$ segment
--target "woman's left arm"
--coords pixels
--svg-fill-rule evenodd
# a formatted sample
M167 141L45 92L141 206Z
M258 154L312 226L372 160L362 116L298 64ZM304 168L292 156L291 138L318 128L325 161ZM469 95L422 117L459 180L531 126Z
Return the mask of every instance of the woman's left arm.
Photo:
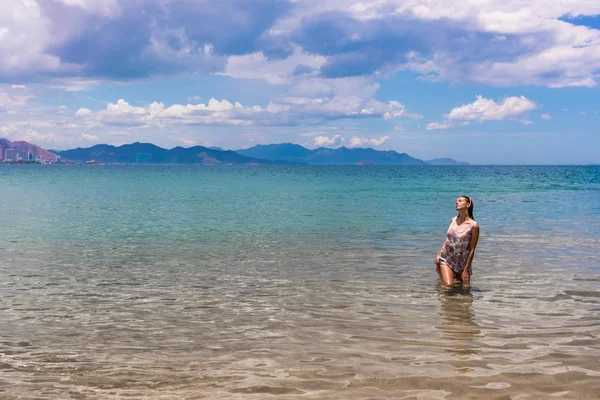
M465 270L470 270L475 251L475 249L477 245L480 232L479 226L480 225L476 224L472 227L472 233L470 241L470 249L465 268Z
M472 228L470 243L470 249L465 267L462 276L464 283L470 283L470 276L471 266L475 251L478 241L480 232L479 225L475 224Z

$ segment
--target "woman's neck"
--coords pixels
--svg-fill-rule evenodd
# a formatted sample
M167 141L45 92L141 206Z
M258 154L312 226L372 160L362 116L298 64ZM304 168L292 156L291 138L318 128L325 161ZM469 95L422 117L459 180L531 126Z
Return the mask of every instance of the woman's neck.
M469 218L468 213L469 212L464 211L460 211L458 216L457 218L457 222L461 223L465 221Z

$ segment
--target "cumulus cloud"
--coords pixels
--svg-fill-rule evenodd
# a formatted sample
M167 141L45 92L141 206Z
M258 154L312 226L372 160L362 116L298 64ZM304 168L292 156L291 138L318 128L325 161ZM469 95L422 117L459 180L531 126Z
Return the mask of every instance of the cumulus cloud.
M188 147L197 145L199 143L195 140L187 137L177 137L177 140L186 146L188 146Z
M314 146L317 147L336 147L341 146L344 141L345 141L343 137L341 135L337 134L332 137L324 136L318 136L314 138Z
M90 141L97 141L99 140L98 136L90 134L84 133L81 135L85 140Z
M60 58L50 54L49 48L51 43L45 14L37 1L5 0L2 5L2 11L0 15L0 54L4 55L0 59L0 80L4 79L8 80L23 75L36 74L73 73L74 71L65 65L63 70Z
M237 0L221 0L216 8L207 0L191 2L186 0L152 1L130 0L6 0L9 4L3 4L5 12L0 15L0 52L12 56L0 58L0 77L76 77L125 80L185 72L210 74L224 69L228 56L248 54L260 51L271 56L285 50L286 45L280 46L269 39L268 31L277 20L289 10L289 2L277 0L255 0L251 3Z
M446 129L456 126L465 126L473 122L483 122L493 120L517 119L526 125L532 123L532 121L520 119L523 114L537 107L536 103L528 99L523 96L519 97L514 96L505 98L500 104L491 99L487 99L481 96L477 96L477 100L472 103L456 107L443 117L447 120L441 123L437 122L429 123L426 127L427 130L435 130Z
M532 110L536 108L536 103L528 99L523 96L519 97L509 97L504 99L501 103L497 103L493 100L484 98L478 95L475 102L457 107L451 110L447 117L451 121L455 120L470 121L474 121L503 120L517 117L528 111Z
M377 147L389 140L389 136L385 136L378 138L362 138L355 136L350 139L348 146L349 148L366 147Z
M39 143L54 142L59 139L56 135L52 133L48 133L44 134L32 129L28 129L23 136L22 140L29 142L35 143Z
M84 117L88 115L92 114L92 112L90 109L81 107L77 110L75 114L75 117Z
M541 0L525 3L496 1L451 3L441 0L424 2L381 0L350 0L342 4L336 0L299 2L301 11L281 21L274 29L289 33L294 40L310 52L327 55L327 62L321 69L325 76L340 76L381 74L406 69L416 72L431 80L467 81L495 85L510 85L529 84L555 87L572 86L594 86L597 79L596 71L600 68L600 31L571 23L562 17L581 15L599 15L600 5L585 1L564 2L549 10Z
M545 120L549 120L553 118L548 114L545 113L541 115L541 118Z
M291 126L303 124L310 125L320 124L330 120L372 118L394 119L400 117L421 117L416 114L407 113L403 105L397 101L382 102L375 99L379 85L361 78L344 78L335 80L327 79L318 79L308 80L291 87L285 94L275 97L267 105L245 105L225 99L219 100L212 98L205 104L175 104L168 106L161 102L156 101L144 106L134 106L123 99L107 104L106 109L93 112L86 108L81 108L75 113L76 117L85 118L88 123L93 122L104 125L139 126L165 126L169 124L204 124L242 126Z
M345 145L349 148L373 147L377 147L389 140L389 136L385 136L378 138L366 138L354 136L348 141L340 134L335 134L334 136L320 135L314 137L313 142L314 147L338 147Z
M499 0L452 3L441 0L418 2L410 0L310 0L303 1L283 0L221 0L216 8L206 0L193 1L179 0L5 0L4 11L0 16L0 53L11 55L0 59L0 79L35 78L40 79L75 78L93 80L128 80L158 75L189 73L211 74L222 73L233 77L260 79L273 83L287 83L306 78L337 78L357 76L378 77L409 69L426 79L498 85L596 86L600 67L600 30L574 23L572 17L600 15L599 2L583 0L564 2L549 7L541 0L504 2Z
M24 107L32 96L25 94L16 94L10 91L5 91L0 89L0 111L5 110L13 110L18 109Z
M300 47L295 47L294 52L284 59L269 59L263 52L259 52L246 55L232 56L228 58L226 66L224 70L221 74L236 78L251 79L260 79L268 82L272 84L282 84L287 83L295 78L301 77L304 78L316 76L319 68L326 62L326 58L319 55L313 55L303 52Z

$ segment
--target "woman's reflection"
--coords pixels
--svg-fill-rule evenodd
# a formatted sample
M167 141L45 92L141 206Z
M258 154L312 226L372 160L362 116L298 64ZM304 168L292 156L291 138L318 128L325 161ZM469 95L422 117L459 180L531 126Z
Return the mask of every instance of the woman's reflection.
M471 355L477 354L478 351L473 343L473 337L480 333L479 326L473 321L474 317L474 313L472 309L473 297L469 289L463 289L460 284L451 286L447 286L439 279L437 286L437 295L440 302L442 313L442 339L449 342L450 347L446 350L451 352L453 357L463 360L469 359Z

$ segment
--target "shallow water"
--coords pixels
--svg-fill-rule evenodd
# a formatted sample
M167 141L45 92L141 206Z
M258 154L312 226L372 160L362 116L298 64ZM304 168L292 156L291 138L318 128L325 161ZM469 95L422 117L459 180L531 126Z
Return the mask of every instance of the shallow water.
M600 399L600 167L380 167L24 166L0 167L0 198L3 209L0 236L0 398L163 398L260 399L264 398L351 399L379 398L434 399L540 399ZM482 234L475 259L471 291L440 286L432 261L444 237L457 195L472 194Z

